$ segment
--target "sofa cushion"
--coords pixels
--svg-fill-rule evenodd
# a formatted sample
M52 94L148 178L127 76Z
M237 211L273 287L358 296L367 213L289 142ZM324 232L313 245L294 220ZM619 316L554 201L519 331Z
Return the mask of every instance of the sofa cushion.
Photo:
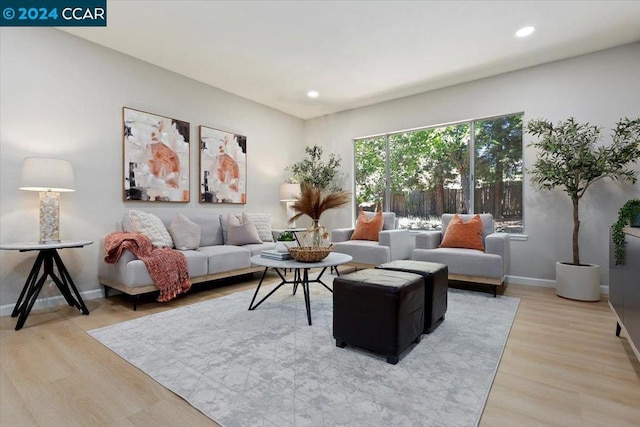
M379 233L383 227L383 216L381 211L376 212L372 217L367 216L364 211L361 210L358 216L355 228L350 240L361 240L378 241L379 237Z
M271 250L275 249L275 245L277 245L273 242L266 242L264 243L243 245L242 247L250 251L251 256L258 255L264 250Z
M262 242L273 242L274 240L272 230L272 224L271 215L267 214L247 214L247 215L256 227L259 236Z
M125 263L118 263L116 267L125 269L120 274L123 284L133 287L139 287L154 284L145 264L140 260L136 259ZM182 251L186 259L189 275L189 277L197 277L206 275L208 267L208 259L206 255L196 251Z
M255 226L248 216L243 213L241 219L239 219L235 216L231 214L228 214L227 219L227 239L225 243L228 245L243 245L255 243L262 243Z
M436 249L415 249L412 253L413 260L441 263L447 265L449 270L449 274L453 274L494 278L502 278L505 274L503 261L501 256L493 254L488 254L473 249L453 248L440 248Z
M198 249L201 237L201 227L182 214L178 212L168 229L177 250L193 250Z
M223 239L220 214L214 213L207 209L180 209L180 213L184 214L188 219L201 226L201 236L199 246L219 245L223 244ZM175 217L175 210L171 209L166 211L158 211L156 214L164 223L168 228Z
M131 231L141 233L150 239L154 247L168 247L172 248L174 245L173 241L162 220L153 214L136 210L129 210L128 214L130 230L125 229L125 231Z
M458 215L455 215L449 223L444 234L440 248L459 248L474 249L484 251L483 236L483 223L479 215L475 215L467 222L463 221Z
M215 274L238 269L248 268L251 266L250 259L251 254L249 250L243 247L228 245L218 245L214 246L200 247L198 251L208 257L208 274Z

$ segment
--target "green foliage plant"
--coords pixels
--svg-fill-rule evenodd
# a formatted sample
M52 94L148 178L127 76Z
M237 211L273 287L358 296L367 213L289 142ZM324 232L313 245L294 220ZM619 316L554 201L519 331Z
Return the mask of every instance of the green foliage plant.
M336 182L339 174L339 170L342 160L340 156L334 154L330 154L327 162L322 160L323 149L317 145L305 147L306 158L285 168L285 171L289 172L294 182L309 186L313 188L335 192L342 191L342 189Z
M640 212L640 199L630 199L620 208L617 221L614 224L612 228L612 238L614 245L614 253L615 265L623 265L625 257L625 234L622 229L629 225Z
M633 183L637 181L636 172L628 166L640 159L640 118L632 119L625 118L618 121L612 135L612 143L607 146L598 145L601 128L594 125L578 123L573 117L565 121L560 121L556 125L545 119L532 120L527 125L528 133L541 139L528 145L537 149L537 159L530 171L532 184L541 189L550 190L560 186L571 199L573 207L573 265L580 265L578 238L580 226L579 213L579 203L589 186L599 180L605 178L628 180Z
M277 238L277 241L286 241L290 242L295 240L294 236L292 231L284 231L280 233Z

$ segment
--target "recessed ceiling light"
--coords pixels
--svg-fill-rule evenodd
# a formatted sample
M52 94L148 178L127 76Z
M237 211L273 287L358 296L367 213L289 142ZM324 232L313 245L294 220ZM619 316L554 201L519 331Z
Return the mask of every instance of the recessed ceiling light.
M316 90L312 90L307 93L307 95L308 97L313 98L317 98L319 96L319 92L315 91Z
M529 36L535 31L535 27L531 26L526 26L528 27L524 27L518 30L515 34L517 37L521 38Z

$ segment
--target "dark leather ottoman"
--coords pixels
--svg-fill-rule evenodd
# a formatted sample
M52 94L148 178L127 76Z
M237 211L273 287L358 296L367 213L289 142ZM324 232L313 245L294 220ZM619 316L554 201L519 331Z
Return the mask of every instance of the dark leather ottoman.
M348 344L363 348L386 355L388 363L396 364L401 353L413 342L419 342L424 322L424 290L423 277L416 274L388 270L368 269L344 275L334 279L333 286L333 333L337 347L344 347Z
M444 319L447 308L448 282L448 267L444 264L421 261L403 260L399 260L386 263L376 268L397 271L402 271L423 275L425 286L425 297L424 308L425 314L424 333L430 333L435 330Z

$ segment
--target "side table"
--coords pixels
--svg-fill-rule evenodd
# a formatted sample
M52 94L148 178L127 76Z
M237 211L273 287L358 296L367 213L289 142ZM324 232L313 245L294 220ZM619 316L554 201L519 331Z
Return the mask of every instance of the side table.
M297 233L302 232L306 232L308 228L286 228L284 229L272 229L272 232L280 234L280 233L288 231L292 233L295 239L296 243L300 246L302 246L301 242L299 240Z
M80 248L92 244L92 241L80 240L78 241L64 241L53 243L40 243L36 242L5 244L0 245L0 250L17 250L21 252L35 251L39 252L11 315L18 318L15 330L21 330L47 278L50 277L60 291L69 305L74 306L84 315L88 316L89 312L58 253L57 249ZM59 276L55 273L54 264L57 268ZM42 275L38 276L42 268Z

